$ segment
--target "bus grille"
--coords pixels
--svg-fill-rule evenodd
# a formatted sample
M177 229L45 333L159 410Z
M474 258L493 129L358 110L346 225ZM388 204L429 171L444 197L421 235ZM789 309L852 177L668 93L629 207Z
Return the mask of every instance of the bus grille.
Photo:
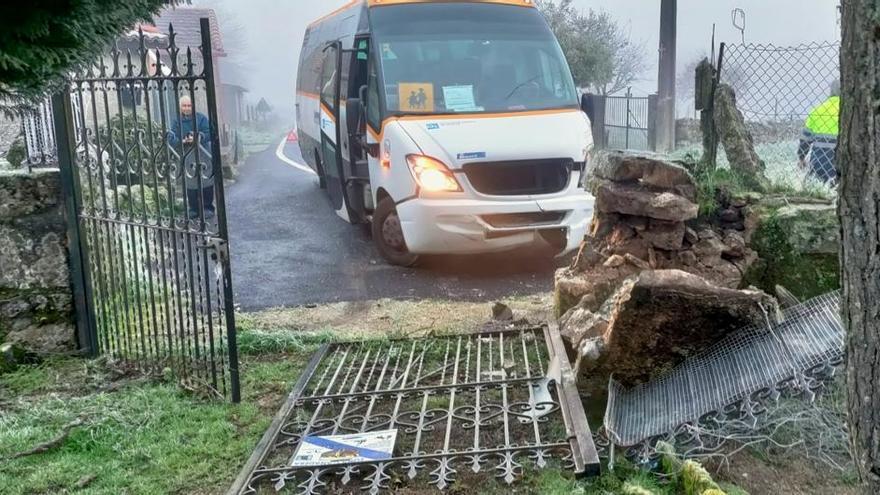
M542 212L501 214L483 215L481 218L494 228L511 228L556 225L563 221L568 212L560 211L556 212Z
M501 162L472 163L464 165L463 169L471 185L479 192L483 194L504 196L553 194L565 190L569 183L574 163L572 159L548 159L546 160L532 160Z

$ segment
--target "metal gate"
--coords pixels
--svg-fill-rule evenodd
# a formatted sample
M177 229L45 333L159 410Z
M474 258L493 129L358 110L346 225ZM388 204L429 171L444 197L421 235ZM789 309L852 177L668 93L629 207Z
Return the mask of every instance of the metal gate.
M110 52L85 66L70 79L67 89L53 98L58 154L70 223L71 252L80 345L92 355L106 354L150 371L172 375L179 383L239 402L240 395L234 318L213 60L208 19L201 19L201 47L178 47L172 27L168 36L132 36L120 39Z
M443 491L464 478L478 485L479 476L494 477L511 484L522 476L526 465L541 469L554 459L579 474L594 475L599 473L599 459L563 343L555 326L414 340L365 342L324 345L314 356L228 494L287 493L297 494L377 492L394 489L406 479L420 486L433 486ZM300 447L308 440L347 435L390 434L397 435L392 454L367 460L317 463L302 462Z
M604 118L606 136L605 141L606 147L613 149L640 150L656 150L656 127L655 123L657 99L655 95L644 97L633 97L629 89L624 96L607 96Z

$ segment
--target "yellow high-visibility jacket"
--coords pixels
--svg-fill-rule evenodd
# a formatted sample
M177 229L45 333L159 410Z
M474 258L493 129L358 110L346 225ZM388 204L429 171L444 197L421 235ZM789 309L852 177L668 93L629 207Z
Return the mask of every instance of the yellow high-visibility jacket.
M813 109L806 120L798 152L799 157L802 161L811 150L818 148L827 148L832 149L836 148L839 132L840 96L832 96L820 105Z

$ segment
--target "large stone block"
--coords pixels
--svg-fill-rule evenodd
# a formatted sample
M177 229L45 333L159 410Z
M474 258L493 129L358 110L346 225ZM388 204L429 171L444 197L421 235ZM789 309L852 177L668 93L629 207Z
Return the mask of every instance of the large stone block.
M60 207L61 195L60 176L58 170L34 170L31 174L23 170L0 170L0 222L15 221L24 216L36 214Z
M803 254L824 254L837 255L840 249L839 234L840 230L837 209L834 204L792 204L777 210L776 217L782 230L786 233L789 242L796 252Z
M68 290L36 290L20 291L7 289L0 292L0 342L12 343L30 353L39 355L71 353L76 347L76 337L74 324L72 296Z
M638 182L644 186L672 191L685 197L692 201L696 201L696 185L691 175L684 167L662 159L659 155L626 153L618 151L600 151L595 155L592 173L595 177L615 182Z
M561 333L571 347L580 353L580 372L602 383L613 373L616 379L629 387L661 375L685 359L713 345L731 333L748 325L765 323L767 316L775 318L778 308L773 298L759 291L740 291L716 286L697 276L678 270L644 271L629 279L597 311L594 305L578 305L562 318Z
M43 228L35 228L31 225L12 226L0 224L0 288L30 289L37 288L70 288L68 260L65 237L58 232Z
M697 218L699 211L699 206L695 203L680 195L666 191L654 191L638 185L625 184L608 181L603 181L596 185L596 210L605 213L619 213L627 215L638 216L673 222L683 222Z

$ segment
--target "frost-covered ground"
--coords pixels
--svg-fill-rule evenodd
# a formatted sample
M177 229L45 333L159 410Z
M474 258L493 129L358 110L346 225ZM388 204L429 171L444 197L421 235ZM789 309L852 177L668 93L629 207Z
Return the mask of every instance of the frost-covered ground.
M791 140L756 145L756 151L766 166L766 174L775 189L788 189L794 192L800 192L811 196L834 197L835 191L829 186L808 175L798 164L797 151L799 144L799 140ZM673 158L682 159L690 157L697 159L701 156L702 146L696 142L691 145L679 148L672 154ZM730 164L722 147L720 145L718 156L718 167L723 168L729 168Z

